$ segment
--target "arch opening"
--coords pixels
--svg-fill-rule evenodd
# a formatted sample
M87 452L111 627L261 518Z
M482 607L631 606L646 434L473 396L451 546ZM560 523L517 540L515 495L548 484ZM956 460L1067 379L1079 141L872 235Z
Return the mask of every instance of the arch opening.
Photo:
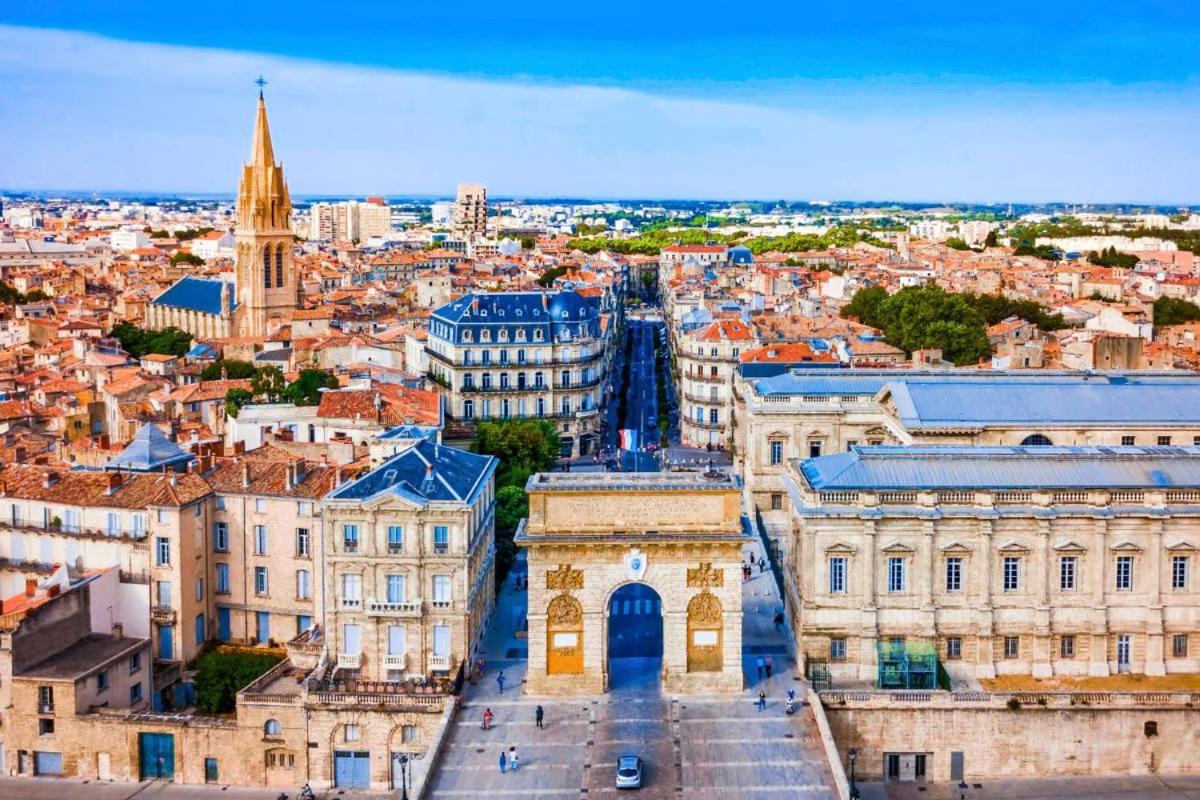
M607 664L610 689L631 688L644 688L657 685L661 673L663 652L663 622L661 598L653 588L643 583L632 583L621 587L613 593L608 603Z

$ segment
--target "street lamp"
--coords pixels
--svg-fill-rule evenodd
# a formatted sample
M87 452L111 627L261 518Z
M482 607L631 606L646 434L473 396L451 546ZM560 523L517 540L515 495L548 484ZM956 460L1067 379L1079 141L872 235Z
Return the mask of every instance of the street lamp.
M409 757L405 754L394 754L393 758L397 760L400 766L400 771L402 782L402 791L400 800L409 800L408 789L408 773L410 761Z
M850 765L850 796L851 800L858 800L860 793L856 785L855 776L855 764L858 753L857 748L850 748L848 751L848 757Z

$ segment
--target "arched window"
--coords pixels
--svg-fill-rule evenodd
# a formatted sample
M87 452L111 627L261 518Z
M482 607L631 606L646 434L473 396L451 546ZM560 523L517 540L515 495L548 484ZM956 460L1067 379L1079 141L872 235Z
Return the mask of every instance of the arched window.
M281 244L276 247L275 256L275 287L282 287L285 285L284 274L284 245Z
M264 725L264 733L266 736L275 737L280 736L282 732L282 727L280 722L276 719L268 719Z
M265 288L271 288L271 253L269 245L264 245L262 256L263 279Z
M1039 433L1027 436L1021 443L1022 446L1052 446L1053 442L1047 437Z

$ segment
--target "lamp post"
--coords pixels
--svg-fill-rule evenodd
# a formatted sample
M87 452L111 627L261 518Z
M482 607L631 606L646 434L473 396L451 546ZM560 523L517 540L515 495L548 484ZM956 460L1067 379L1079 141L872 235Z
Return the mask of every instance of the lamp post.
M960 780L958 787L960 790L960 800L966 800L968 785L964 780Z
M858 752L856 748L850 748L848 751L848 757L850 765L850 796L851 800L858 800L860 794L856 785L855 774L855 763L857 758Z
M409 800L408 789L408 773L410 761L409 757L405 754L396 754L392 757L398 761L400 768L400 772L402 783L402 790L400 800Z

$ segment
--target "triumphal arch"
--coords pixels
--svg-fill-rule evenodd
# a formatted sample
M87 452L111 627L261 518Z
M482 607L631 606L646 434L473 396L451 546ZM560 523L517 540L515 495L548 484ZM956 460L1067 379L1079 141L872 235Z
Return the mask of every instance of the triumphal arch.
M630 602L616 602L617 593L635 591L634 612L661 614L661 686L669 693L721 693L742 691L742 613L741 566L744 547L751 541L741 522L739 478L715 473L545 473L532 476L527 484L529 515L516 534L516 543L528 551L528 693L548 695L593 694L608 690L610 682L610 651L617 647L609 635L630 611Z

